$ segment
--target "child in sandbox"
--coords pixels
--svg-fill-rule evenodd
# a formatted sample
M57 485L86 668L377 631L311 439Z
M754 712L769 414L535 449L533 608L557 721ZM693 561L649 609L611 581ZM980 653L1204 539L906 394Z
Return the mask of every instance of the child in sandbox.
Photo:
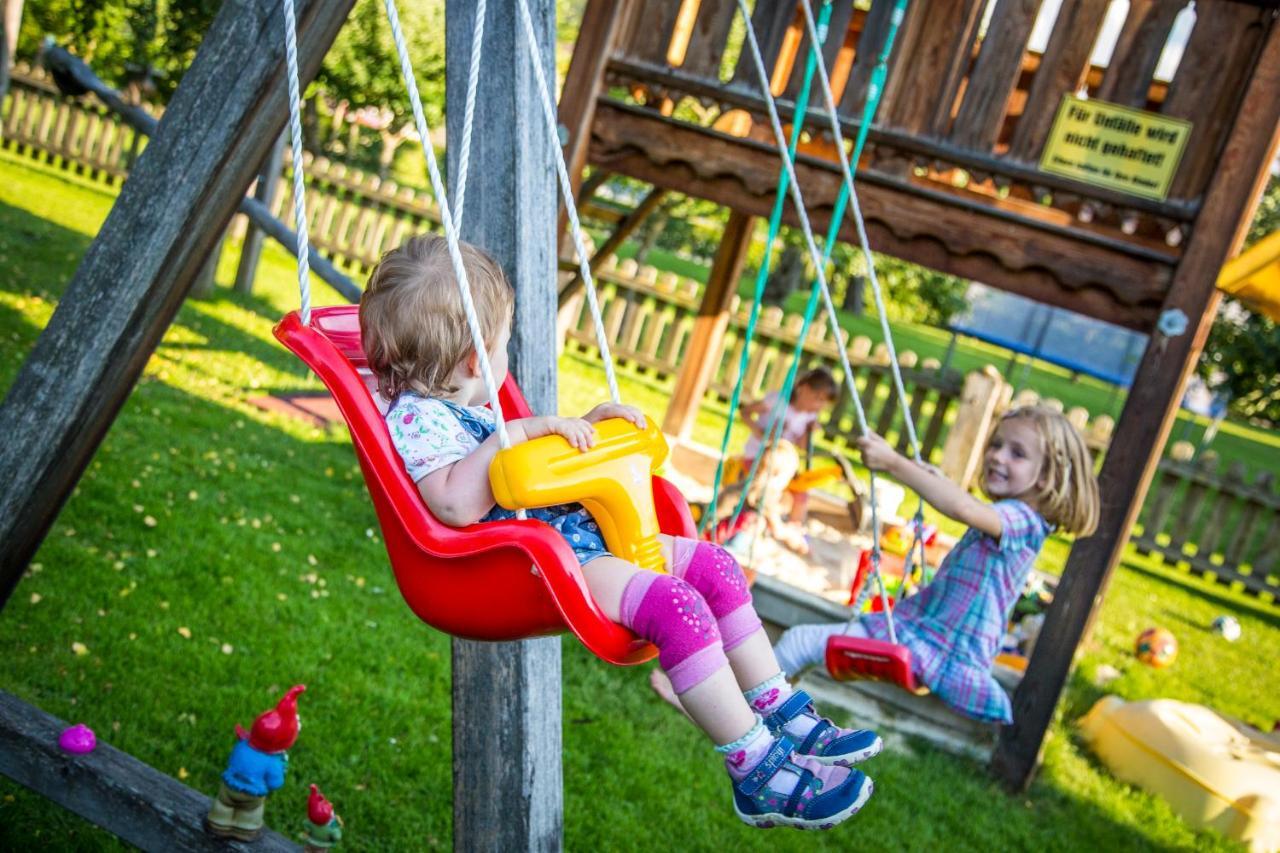
M751 432L738 464L744 476L755 466L758 470L748 492L747 502L758 510L771 536L801 554L809 552L801 527L807 510L808 496L805 490L788 491L788 486L800 470L802 455L809 448L820 414L834 402L838 387L830 371L824 367L814 367L796 378L793 393L783 413L780 436L771 449L766 447L780 392L771 392L761 399L742 402L739 407L743 422ZM725 515L733 510L739 490L732 488L722 506ZM791 504L788 519L784 521L782 515L784 496L790 494ZM755 465L762 452L766 455Z
M841 730L817 715L807 695L791 689L777 665L739 565L724 549L710 543L666 536L662 543L669 573L650 572L608 554L597 523L580 504L530 510L529 516L551 525L574 549L589 593L606 615L658 647L660 664L688 714L716 745L731 779L735 812L746 824L826 829L856 814L872 793L871 779L850 766L879 752L883 744L874 732ZM480 353L475 351L445 238L424 234L385 254L372 274L359 309L364 348L382 394L392 402L385 416L391 438L428 508L442 522L455 527L515 516L496 505L487 472L499 448L493 412L487 408ZM462 264L497 383L505 377L514 295L500 267L477 247L461 245ZM594 422L619 416L643 427L642 413L624 405L602 404L581 418L529 417L505 423L513 444L556 433L583 451L595 442Z

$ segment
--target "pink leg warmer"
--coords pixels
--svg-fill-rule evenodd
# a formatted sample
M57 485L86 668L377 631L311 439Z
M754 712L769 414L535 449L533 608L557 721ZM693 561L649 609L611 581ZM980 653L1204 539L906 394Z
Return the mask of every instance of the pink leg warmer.
M725 651L731 651L761 628L761 622L754 609L746 578L733 556L721 546L711 543L679 538L675 540L672 570L674 575L686 581L704 597L711 612L717 621Z
M669 575L639 571L628 583L623 593L621 604L621 623L658 647L660 664L670 679L675 693L681 694L700 683L727 664L717 624L699 592L684 581Z

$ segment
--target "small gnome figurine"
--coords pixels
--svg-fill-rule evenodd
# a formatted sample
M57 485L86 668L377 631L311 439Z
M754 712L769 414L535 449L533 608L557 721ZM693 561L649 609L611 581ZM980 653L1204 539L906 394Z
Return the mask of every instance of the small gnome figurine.
M286 752L295 743L300 727L297 711L297 696L306 689L303 684L291 688L274 708L259 715L248 733L238 723L235 728L237 739L222 777L222 784L206 819L207 829L215 835L245 841L253 841L261 833L266 796L284 784L288 760Z
M342 820L335 814L331 804L318 789L317 785L311 783L308 804L308 820L305 850L308 853L319 853L335 846L340 842L342 835Z

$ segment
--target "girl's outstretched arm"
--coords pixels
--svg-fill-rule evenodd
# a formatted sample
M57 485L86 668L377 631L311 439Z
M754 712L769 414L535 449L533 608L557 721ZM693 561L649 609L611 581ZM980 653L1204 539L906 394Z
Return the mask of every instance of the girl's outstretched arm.
M489 468L500 447L496 432L464 458L436 470L419 480L418 489L429 508L439 521L454 528L476 523L485 516L496 502L489 482ZM588 450L595 442L594 428L585 419L548 416L536 416L506 422L512 445L551 434L561 435L579 450Z
M874 433L857 440L864 464L870 469L886 473L920 495L923 499L945 515L970 527L976 528L997 539L1002 535L1002 526L999 514L987 503L976 498L945 477L932 466L922 466L898 453L880 436Z
M739 410L743 423L756 438L763 439L765 434L766 420L765 416L769 413L771 406L766 399L750 401L744 401L739 403Z

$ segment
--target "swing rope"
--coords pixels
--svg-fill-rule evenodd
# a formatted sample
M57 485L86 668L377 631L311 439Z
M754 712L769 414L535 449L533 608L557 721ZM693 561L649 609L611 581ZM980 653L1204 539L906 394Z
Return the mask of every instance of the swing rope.
M737 377L732 391L712 489L712 495L699 525L699 533L704 534L715 526L717 507L731 435L741 397L743 384L748 370L750 346L754 338L764 290L771 265L774 244L780 228L786 199L786 187L790 176L785 168L780 170L774 205L770 215L764 253L754 284L753 297L742 341ZM797 98L790 142L786 148L790 156L794 156L797 150L807 109L813 70L820 43L811 39L802 86ZM824 26L831 13L831 0L824 0L821 16ZM750 476L743 480L743 495L748 490L756 470L754 465ZM743 504L741 500L731 518L731 526L738 520Z
M783 164L788 176L788 187L802 230L810 258L814 264L833 337L836 342L846 381L852 382L853 372L844 342L844 333L839 323L826 278L824 266L821 262L803 196L799 186L792 157L786 146L786 141L757 38L745 0L736 0L745 22L747 39L778 149L783 156ZM873 534L876 538L872 554L873 571L879 583L879 591L891 643L898 643L885 589L878 565L878 515L873 495L872 500ZM861 434L865 436L871 432L855 388L851 386L851 396L855 401L855 410Z
M483 45L487 7L487 0L478 0L475 10L475 20L473 28L464 115L463 140L459 157L457 185L455 191L456 224L460 232L463 226L472 135L476 97L478 86L481 50Z
M519 8L530 59L541 98L544 117L554 155L554 161L569 222L569 232L573 239L579 266L579 273L585 286L585 291L595 327L596 339L604 366L611 399L615 403L621 402L612 355L609 347L589 258L582 236L582 231L568 170L560 142L556 104L546 80L542 66L542 59L527 0L519 0Z
M291 133L291 147L293 163L293 200L296 235L296 251L298 278L300 293L300 318L303 325L309 325L311 316L311 293L309 271L309 237L305 198L302 132L296 36L296 18L293 0L283 0L285 26L286 62L288 69L288 91Z
M891 327L889 322L864 219L854 184L850 158L846 156L843 136L828 75L824 64L819 63L818 76L841 170L844 186L849 191L853 219L863 255L884 340L888 353L889 366L914 461L919 465L924 466L917 432L903 381ZM876 106L883 91L889 57L895 35L905 17L907 0L898 0L891 14L889 31L869 81L867 98L858 131L853 162L857 162L870 129ZM919 566L923 583L926 569L923 540L924 516L924 500L920 497L912 522L912 540L907 552L908 560L904 563L903 584L898 596L904 595L912 572L909 564L918 546L920 553ZM815 37L817 29L808 3L800 3L810 39Z

